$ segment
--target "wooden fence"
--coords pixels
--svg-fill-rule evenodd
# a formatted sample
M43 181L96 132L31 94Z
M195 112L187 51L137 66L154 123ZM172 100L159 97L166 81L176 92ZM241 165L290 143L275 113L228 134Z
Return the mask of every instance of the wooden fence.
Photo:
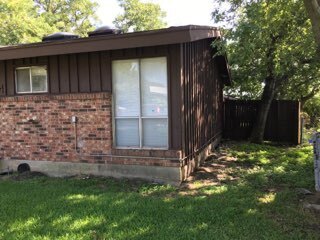
M268 115L265 132L264 139L268 141L283 142L295 144L301 144L300 127L300 103L296 101L277 100L272 103L270 111ZM224 125L224 137L228 139L239 140L247 140L249 137L254 123L256 119L258 109L260 104L260 100L225 100Z

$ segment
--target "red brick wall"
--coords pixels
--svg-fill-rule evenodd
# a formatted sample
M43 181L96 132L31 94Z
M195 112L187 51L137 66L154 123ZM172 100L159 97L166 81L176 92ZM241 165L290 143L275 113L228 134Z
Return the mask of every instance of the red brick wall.
M0 159L42 160L70 162L78 162L128 164L149 165L175 167L180 166L180 152L167 150L124 150L112 149L112 114L111 93L92 93L84 94L43 95L8 97L0 98L1 123L0 150ZM79 119L76 125L71 122L71 116L75 116ZM75 150L77 141L78 151Z
M1 133L0 142L1 154L3 158L8 159L45 160L60 161L75 161L79 160L79 154L87 155L97 153L109 154L111 150L112 137L111 116L111 98L110 94L77 94L71 95L66 95L44 96L46 95L10 97L0 99L1 123ZM71 116L77 116L78 122L75 130L75 124L71 124ZM79 153L75 151L76 135L77 134Z

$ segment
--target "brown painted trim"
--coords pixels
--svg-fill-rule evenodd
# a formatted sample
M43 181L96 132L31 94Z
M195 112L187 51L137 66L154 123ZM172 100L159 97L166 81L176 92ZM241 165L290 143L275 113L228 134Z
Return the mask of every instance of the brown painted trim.
M220 37L220 31L216 28L205 26L198 26L188 25L190 26L174 27L164 29L123 34L83 38L64 41L45 42L12 46L4 47L0 48L0 60L4 60L21 58L45 56L65 54L89 52L131 48L152 46L172 44L196 41L200 39L213 38Z
M61 100L77 100L98 99L107 99L111 98L111 94L109 93L70 93L66 94L54 94L50 95L46 94L36 94L38 95L33 94L25 95L21 95L5 97L0 97L0 102L19 102L36 101L40 101Z

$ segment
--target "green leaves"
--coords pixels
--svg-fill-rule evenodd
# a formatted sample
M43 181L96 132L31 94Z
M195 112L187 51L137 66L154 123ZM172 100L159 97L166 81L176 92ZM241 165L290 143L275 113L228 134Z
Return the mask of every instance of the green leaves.
M0 0L0 45L7 45L24 43L37 42L41 41L43 36L59 31L67 31L74 32L82 36L86 36L87 32L93 30L93 22L97 22L97 17L95 13L98 4L90 0L36 0Z
M23 43L39 41L44 33L51 30L51 26L44 22L42 17L38 17L36 12L33 6L33 2L28 0L0 0L0 44L3 45Z
M307 15L302 1L290 0L271 1L263 0L258 1L252 0L243 1L235 0L218 0L217 2L226 7L216 10L213 14L213 20L222 19L227 30L225 36L228 42L227 49L231 66L234 83L233 87L228 89L227 93L234 96L242 98L260 98L265 80L271 73L277 80L277 98L284 99L300 99L311 91L315 85L319 85L320 81L319 74L319 67L314 58L316 55L316 46L313 39L310 22ZM272 56L267 55L273 49Z
M167 14L162 10L158 4L141 2L138 0L119 0L119 6L123 9L124 13L117 16L113 23L114 23L117 28L121 29L125 32L134 31L140 31L156 29L165 28L166 24L163 19Z
M95 13L98 5L95 1L87 0L35 0L37 11L44 19L49 25L54 26L59 31L73 32L78 34L81 36L87 36L87 32L93 30L93 23L98 20L97 16Z

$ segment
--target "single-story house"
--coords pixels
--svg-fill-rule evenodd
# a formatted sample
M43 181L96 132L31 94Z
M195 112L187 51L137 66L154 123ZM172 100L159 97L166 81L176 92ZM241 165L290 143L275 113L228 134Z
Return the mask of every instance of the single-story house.
M25 44L0 48L0 107L1 111L0 160L0 169L15 169L22 164L28 164L32 171L39 171L54 176L63 176L79 174L88 174L117 177L142 178L172 183L179 183L189 175L221 138L223 121L223 86L230 83L229 71L226 59L221 56L213 57L215 52L211 45L214 39L220 39L220 33L217 28L191 25L157 30L131 33L124 33L108 28L100 28L83 38L64 33L54 34L44 38L40 43Z

